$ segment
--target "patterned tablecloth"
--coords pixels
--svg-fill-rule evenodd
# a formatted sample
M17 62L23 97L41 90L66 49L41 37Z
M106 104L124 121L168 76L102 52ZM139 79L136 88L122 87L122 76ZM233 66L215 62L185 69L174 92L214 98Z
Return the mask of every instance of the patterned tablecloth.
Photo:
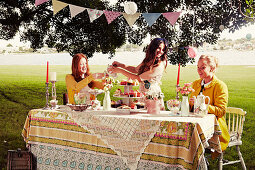
M208 115L204 117L178 117L170 116L169 112L165 111L158 115L139 114L123 115L117 113L116 110L108 111L97 111L89 110L81 112L71 111L67 106L61 106L59 110L49 110L35 109L30 111L26 120L22 134L26 142L30 147L32 152L37 158L37 169L68 169L72 168L77 169L104 169L108 170L113 169L179 169L197 169L199 164L203 167L204 161L204 148L209 146L220 152L220 146L218 136L220 133L218 123L214 115Z

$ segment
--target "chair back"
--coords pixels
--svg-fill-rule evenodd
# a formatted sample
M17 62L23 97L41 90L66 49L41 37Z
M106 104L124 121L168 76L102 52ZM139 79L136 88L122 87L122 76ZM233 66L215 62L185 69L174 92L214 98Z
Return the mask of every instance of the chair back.
M241 110L243 109L232 107L227 107L226 112L226 120L229 132L231 138L230 141L240 141L241 143L241 136L243 131L243 127L245 119L246 111Z

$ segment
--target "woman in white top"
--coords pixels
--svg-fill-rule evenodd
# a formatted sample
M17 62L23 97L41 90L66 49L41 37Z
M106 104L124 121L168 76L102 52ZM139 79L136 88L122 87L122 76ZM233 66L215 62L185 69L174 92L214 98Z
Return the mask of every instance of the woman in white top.
M160 87L161 83L161 79L164 71L167 66L167 50L168 45L166 40L162 38L156 38L151 41L151 42L146 50L146 55L144 59L141 64L140 63L137 67L131 66L126 66L125 64L115 61L113 62L111 67L109 69L110 72L115 73L120 73L131 79L135 80L136 78L140 83L140 91L143 93L149 92L147 91L152 90L155 92L161 92L161 88ZM164 107L163 98L161 101L162 110Z

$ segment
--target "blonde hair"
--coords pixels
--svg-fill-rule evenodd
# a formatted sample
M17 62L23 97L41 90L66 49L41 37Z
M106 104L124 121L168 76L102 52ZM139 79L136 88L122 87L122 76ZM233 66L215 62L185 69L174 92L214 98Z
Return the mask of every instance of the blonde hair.
M216 67L217 69L219 65L218 62L218 58L214 56L205 55L201 55L199 59L199 60L204 59L205 59L210 67L213 68L214 72L216 71Z

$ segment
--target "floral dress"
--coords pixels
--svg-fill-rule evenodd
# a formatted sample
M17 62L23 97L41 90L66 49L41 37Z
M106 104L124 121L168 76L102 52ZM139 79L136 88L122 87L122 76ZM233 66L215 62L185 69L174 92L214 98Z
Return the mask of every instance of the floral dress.
M141 80L140 86L139 88L140 92L144 94L144 93L151 92L160 93L162 92L160 86L162 84L161 81L162 76L165 69L165 62L161 62L158 66L153 68L152 70L145 72L140 75L139 76ZM161 106L164 107L164 102L162 97L161 102ZM142 65L141 64L135 68L138 70L140 69L138 68Z

